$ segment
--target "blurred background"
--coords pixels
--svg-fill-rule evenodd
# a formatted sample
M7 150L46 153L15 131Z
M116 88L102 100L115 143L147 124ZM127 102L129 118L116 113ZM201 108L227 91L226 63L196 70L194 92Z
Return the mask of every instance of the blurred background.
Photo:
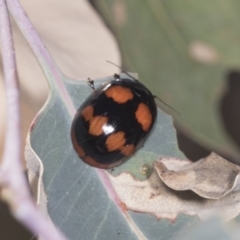
M230 3L226 1L194 1L185 0L180 2L176 0L170 1L165 0L157 1L152 0L141 2L118 0L95 1L91 0L92 4L103 17L107 26L111 29L116 37L121 53L123 66L128 70L137 72L140 80L156 95L182 114L182 118L162 106L161 108L173 115L175 124L178 130L179 145L187 157L193 160L197 160L213 150L233 162L239 163L239 141L238 112L238 84L239 80L240 48L239 42L240 32L237 23L239 16L237 11L239 3ZM195 141L207 150L197 147L191 140Z
M188 0L158 1L151 0L145 1L110 0L96 1L78 1L62 2L51 0L37 0L33 1L21 0L22 5L52 56L63 73L74 79L98 78L112 75L120 70L105 62L108 60L122 66L126 71L137 72L140 80L156 95L180 113L182 117L178 116L173 112L161 105L162 109L174 116L179 146L189 160L195 161L206 156L213 150L233 162L239 163L240 129L239 125L240 115L239 109L240 87L240 29L238 25L240 18L238 11L238 2L218 1L192 1ZM21 95L23 142L25 141L29 125L36 114L43 105L48 95L48 87L43 74L29 48L14 22L13 23L14 37L19 75L21 87ZM0 202L0 221L1 225L0 238L5 240L22 239L31 239L33 236L12 219L5 204ZM1 116L0 125L0 151L2 155L5 120L5 110L4 83L0 80L0 91ZM0 63L0 75L2 79L2 67Z

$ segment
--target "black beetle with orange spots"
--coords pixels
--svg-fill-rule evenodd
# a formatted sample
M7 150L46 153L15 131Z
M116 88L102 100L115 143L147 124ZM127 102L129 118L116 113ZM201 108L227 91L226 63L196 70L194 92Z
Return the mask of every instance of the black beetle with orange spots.
M106 169L116 167L124 162L141 146L148 136L155 122L157 114L157 107L152 93L141 83L134 79L121 78L115 73L114 79L95 90L93 81L89 80L89 85L94 89L93 93L87 98L77 111L72 124L71 135L73 146L80 158L86 163L94 167Z

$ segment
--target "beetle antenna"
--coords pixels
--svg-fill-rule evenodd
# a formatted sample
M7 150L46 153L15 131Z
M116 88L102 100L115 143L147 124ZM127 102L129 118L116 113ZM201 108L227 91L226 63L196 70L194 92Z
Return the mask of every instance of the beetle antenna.
M128 76L130 77L135 81L139 82L139 80L138 80L124 70L124 69L110 61L106 60L108 61L105 61L117 67L124 73Z
M128 76L132 78L134 80L138 82L140 81L138 80L125 71L124 69L112 62L107 60L106 62L107 62L117 67L124 73ZM174 111L176 113L181 117L183 116L176 110L170 106L158 97L155 95L152 96L157 99L166 106L170 109Z
M179 112L169 105L155 95L152 96L157 99L166 106L172 110L176 113L181 117L183 116L179 113Z

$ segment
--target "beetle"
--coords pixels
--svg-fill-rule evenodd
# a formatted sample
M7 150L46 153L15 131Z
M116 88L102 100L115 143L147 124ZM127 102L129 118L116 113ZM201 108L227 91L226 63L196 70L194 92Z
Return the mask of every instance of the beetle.
M86 99L77 111L72 123L71 130L71 137L73 146L79 157L86 163L94 167L105 169L113 168L123 163L139 149L147 138L153 127L157 116L157 107L155 101L155 96L141 83L138 80L125 78L115 74L112 80L95 89L93 80L89 80L89 86L93 89L93 93Z

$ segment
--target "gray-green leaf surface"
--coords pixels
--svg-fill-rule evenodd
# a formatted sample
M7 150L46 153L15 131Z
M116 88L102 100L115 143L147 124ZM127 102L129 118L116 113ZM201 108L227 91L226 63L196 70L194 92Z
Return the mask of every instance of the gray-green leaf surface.
M104 170L99 170L87 165L80 160L73 149L70 138L70 129L73 116L71 113L69 103L66 98L70 96L74 106L78 108L83 101L91 92L91 90L85 81L73 81L62 76L63 85L54 84L48 101L36 118L32 128L30 138L32 147L42 162L44 167L43 181L48 200L48 211L51 218L56 225L71 239L145 239L165 239L174 236L183 231L187 231L194 222L194 217L180 215L174 223L167 220L157 220L156 217L146 214L133 212L124 210L119 204L117 197L112 190L103 173ZM116 169L116 173L123 171L131 172L137 178L146 179L146 175L141 175L141 165L146 163L150 166L153 161L160 156L167 155L183 157L182 153L178 151L176 140L175 131L173 127L171 118L162 112L158 110L158 118L156 126L143 148L138 151L136 155L118 169ZM109 80L109 77L96 82L99 84Z

